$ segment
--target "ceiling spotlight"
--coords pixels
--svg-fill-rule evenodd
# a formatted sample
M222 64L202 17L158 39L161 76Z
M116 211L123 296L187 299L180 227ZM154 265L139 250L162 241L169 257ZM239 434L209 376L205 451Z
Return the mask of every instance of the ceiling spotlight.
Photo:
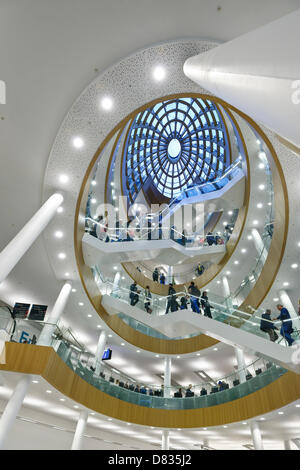
M102 325L97 325L97 328L102 328Z
M247 251L244 247L242 250L241 248L241 253L246 253Z
M74 408L76 409L80 408L76 405L74 405Z
M181 358L181 356L177 356L176 355L177 359Z
M66 400L64 398L60 398L60 401L64 402Z
M157 358L161 357L157 354L154 356Z
M78 291L74 288L73 287L72 292L76 292Z
M262 163L261 163L258 165L259 169L264 169L265 167L266 166Z
M246 238L248 238L248 240L252 240L252 236L250 235Z
M87 317L90 318L93 316L90 314L88 314Z
M230 275L232 273L230 271L226 271L226 275Z
M63 232L61 231L56 231L54 234L55 237L58 238L62 238L63 236Z
M94 198L92 198L91 201L92 204L94 204L98 201Z
M59 259L65 259L66 258L66 254L64 253L59 253L58 256Z
M263 206L263 204L262 203L258 203L257 206L257 208L262 208Z
M229 224L227 223L229 222L225 221L223 222L223 226L225 226Z
M140 353L140 350L135 351L138 353Z
M273 298L274 303L275 302L278 302L279 300L279 298L275 297L277 298Z
M263 421L266 419L263 417L261 417L260 420Z
M259 139L258 140L257 138L256 142L259 146L261 142Z
M289 284L289 282L285 282L284 281L283 286L288 286Z
M67 271L65 274L66 277L69 277L70 275L69 271L68 273Z
M228 211L228 215L233 215L233 211Z
M110 334L107 336L111 338L112 336L112 334Z
M291 265L291 268L296 269L298 266L299 265L295 263Z
M60 175L59 180L59 181L64 184L68 182L69 181L69 177L67 175L64 174Z
M97 182L94 180L92 180L91 185L93 186L97 185Z
M75 137L73 140L73 146L77 149L79 149L83 147L84 146L84 142L82 138L80 137Z
M37 380L32 380L32 383L36 384L40 382Z
M84 303L83 302L79 302L78 305L80 306L84 306Z
M234 264L238 265L239 263L240 262L236 260L235 262L234 260Z
M266 158L266 153L264 151L260 151L262 152L259 152L258 156L261 158Z
M218 351L218 348L215 348L212 350L217 351Z
M59 208L58 206L57 213L62 213L63 212L63 208L61 205Z
M257 187L261 190L264 190L265 189L265 185L263 184L262 184Z
M218 279L217 284L220 284L222 282L219 280Z
M259 223L259 221L258 220L254 220L253 223L253 225L258 225Z
M112 109L113 103L112 99L109 97L104 97L103 99L102 97L101 104L102 108L107 111Z
M46 390L46 393L51 394L53 392L50 390Z
M121 343L121 346L125 346L125 343Z
M285 413L281 411L277 413L280 415L283 415Z
M153 76L155 80L160 81L161 81L165 78L166 74L166 73L165 69L161 66L157 66L154 70L153 72Z

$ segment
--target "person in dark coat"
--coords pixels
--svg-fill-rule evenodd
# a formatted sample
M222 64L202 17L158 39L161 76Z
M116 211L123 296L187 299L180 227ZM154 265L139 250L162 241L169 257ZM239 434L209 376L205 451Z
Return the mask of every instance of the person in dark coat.
M278 303L277 308L280 312L280 314L278 318L277 319L282 321L282 325L280 330L280 334L287 340L289 347L290 345L291 347L295 340L291 337L291 333L293 332L292 321L289 313L287 309L282 306L284 305L279 304Z
M262 314L261 319L260 330L267 333L269 336L271 341L274 342L278 339L277 333L273 330L277 329L277 328L272 321L271 316L271 310L267 309L265 313Z

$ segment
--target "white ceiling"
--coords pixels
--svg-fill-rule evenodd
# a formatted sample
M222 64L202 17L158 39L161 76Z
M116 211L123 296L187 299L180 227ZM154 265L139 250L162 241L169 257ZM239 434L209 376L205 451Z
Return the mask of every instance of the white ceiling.
M157 1L131 0L102 1L94 0L1 0L0 5L0 44L1 56L0 79L5 80L7 87L7 104L0 107L0 143L1 178L0 191L0 211L2 219L0 238L0 250L6 245L41 205L43 183L49 155L56 133L66 113L79 94L97 75L109 66L132 53L149 45L179 38L209 38L213 40L226 41L299 8L300 1L260 0L249 1L229 0L222 2L222 9L217 11L218 2L210 1L189 0L188 5L180 0ZM0 297L10 302L26 300L52 306L59 291L61 284L56 278L50 265L42 237L40 237L18 264L0 288ZM94 346L99 331L95 328L99 322L95 314L87 328L87 309L82 313L77 300L71 299L68 305L67 319L75 315L84 341L90 346Z

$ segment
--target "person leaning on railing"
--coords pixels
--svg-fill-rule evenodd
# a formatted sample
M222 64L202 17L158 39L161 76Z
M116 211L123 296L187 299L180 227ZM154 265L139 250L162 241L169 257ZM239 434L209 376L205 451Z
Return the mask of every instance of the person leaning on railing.
M192 281L188 289L188 291L191 297L190 298L192 311L196 313L200 314L200 309L199 298L201 294L200 290L198 288L193 281Z
M260 326L260 330L268 334L271 341L274 342L278 339L278 336L274 329L278 329L274 324L272 321L271 316L271 310L267 309L265 313L262 314L261 318L262 318Z
M282 325L280 330L280 334L287 340L289 347L290 345L291 347L295 340L290 336L293 331L292 321L289 313L287 309L280 304L279 305L278 303L277 308L280 312L280 314L278 318L277 319L282 321Z

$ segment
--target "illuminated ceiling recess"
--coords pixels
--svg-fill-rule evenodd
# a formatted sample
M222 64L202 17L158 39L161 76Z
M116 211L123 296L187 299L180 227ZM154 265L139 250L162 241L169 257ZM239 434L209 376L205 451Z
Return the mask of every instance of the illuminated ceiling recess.
M228 164L228 146L226 130L221 115L213 102L207 99L184 97L160 102L140 113L134 119L129 132L125 149L127 184L131 201L135 199L148 178L161 194L168 198L176 197L182 190L195 183L201 184L207 181L211 181L222 175Z

